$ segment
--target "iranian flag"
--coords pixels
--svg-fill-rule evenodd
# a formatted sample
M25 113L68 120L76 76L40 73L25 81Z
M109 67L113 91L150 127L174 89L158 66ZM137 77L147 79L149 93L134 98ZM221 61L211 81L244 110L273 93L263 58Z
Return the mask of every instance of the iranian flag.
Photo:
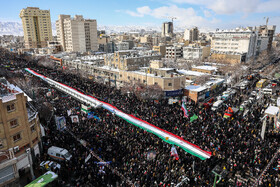
M179 158L176 148L173 146L172 145L171 152L171 156L174 156L176 160L179 160Z
M71 91L72 93L70 95L74 97L75 99L75 95L77 95L87 100L88 102L97 104L101 106L103 108L109 111L113 114L123 119L129 123L144 130L157 136L163 140L163 141L172 145L175 145L181 148L185 151L203 160L210 158L212 154L211 152L203 150L200 147L185 140L181 137L177 136L177 135L160 128L148 122L138 118L130 114L128 114L122 111L108 103L101 101L94 97L89 95L85 95L84 93L80 92L75 89L61 83L52 80L42 75L37 73L29 68L25 68L26 71L40 78L48 83L52 85L54 85L59 88L63 88L66 92ZM194 115L193 117L192 115L192 120L194 120L198 118L198 116Z
M82 104L81 107L81 111L87 114L90 110L91 108L91 106L87 106Z
M184 113L184 117L188 118L188 112L184 101L182 101L182 106L181 107Z

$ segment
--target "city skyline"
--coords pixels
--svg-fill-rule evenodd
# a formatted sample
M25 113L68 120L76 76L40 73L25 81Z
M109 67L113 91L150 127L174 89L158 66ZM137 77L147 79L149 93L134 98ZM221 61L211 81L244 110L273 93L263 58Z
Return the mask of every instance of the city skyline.
M278 29L280 25L280 13L276 11L280 9L280 1L274 0L250 0L246 1L246 5L243 1L239 0L232 2L225 0L214 0L205 2L201 0L172 0L168 1L150 0L144 0L130 1L126 0L116 1L103 1L103 2L86 0L80 1L67 1L63 0L59 1L49 0L50 1L42 0L38 1L32 0L25 1L16 0L12 1L2 2L2 5L0 9L0 21L5 22L5 21L20 22L19 13L22 8L31 7L38 7L46 10L50 9L52 24L58 19L58 14L83 15L85 18L96 19L98 25L118 25L123 26L127 25L152 26L161 26L162 22L171 20L170 17L177 17L174 21L174 29L176 32L176 27L185 28L190 28L194 26L205 29L214 30L215 28L228 29L234 28L240 26L244 27L249 26L265 25L266 21L265 17L269 17L268 25L276 25Z

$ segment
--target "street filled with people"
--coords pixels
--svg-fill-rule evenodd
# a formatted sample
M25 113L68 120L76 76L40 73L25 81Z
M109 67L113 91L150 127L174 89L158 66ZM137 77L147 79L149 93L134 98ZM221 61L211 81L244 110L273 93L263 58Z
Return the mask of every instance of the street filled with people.
M53 184L67 186L130 186L130 182L135 186L174 186L184 180L183 186L211 186L214 182L213 168L218 165L227 173L217 185L226 186L234 185L247 186L254 184L267 165L279 148L279 134L274 131L274 121L268 118L264 118L264 111L272 101L270 96L264 95L260 98L256 98L247 108L247 112L240 111L229 118L224 118L225 111L230 107L239 107L249 96L256 85L250 83L247 90L237 90L231 98L226 100L221 107L214 111L194 102L189 98L183 99L176 103L169 104L168 99L154 100L141 100L132 93L124 94L118 89L66 71L53 65L48 67L39 66L35 60L24 60L5 54L0 57L2 65L12 65L18 67L17 72L6 67L5 72L9 72L10 79L15 75L25 81L29 81L36 86L50 88L34 96L41 99L51 107L49 111L54 113L49 123L47 119L40 119L47 129L46 135L43 139L44 150L39 160L48 160L47 149L51 146L58 146L66 149L73 155L70 161L61 162L61 169L55 169L60 178ZM129 123L106 110L101 108L90 110L96 116L90 119L87 114L81 111L81 102L66 94L52 88L44 81L32 76L22 69L28 67L36 72L76 89L81 92L94 97L102 101L109 103L125 113L133 115L158 127L174 134L198 146L203 150L211 152L213 156L203 161L176 146L179 160L169 154L172 146L156 136ZM263 186L279 186L279 169L276 161L267 171L261 182ZM84 162L90 153L77 139L86 140L86 145L103 160L109 163L100 166L96 157ZM54 116L65 116L67 130L58 129ZM260 136L263 120L266 120L267 128L264 139ZM185 118L181 106L184 99L189 116ZM70 119L74 115L78 115L78 121L74 122ZM199 117L194 120L189 120L194 115ZM156 154L151 159L148 155L152 153ZM47 96L47 92L51 92L51 96Z

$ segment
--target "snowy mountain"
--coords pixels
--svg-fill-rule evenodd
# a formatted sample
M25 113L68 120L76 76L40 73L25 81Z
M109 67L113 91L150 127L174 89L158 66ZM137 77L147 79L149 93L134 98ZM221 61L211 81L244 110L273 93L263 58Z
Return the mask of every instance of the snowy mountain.
M22 24L21 22L6 22L0 21L0 36L5 35L9 35L22 36L24 35L23 31ZM55 27L55 23L52 23L53 35L56 35Z
M161 32L161 25L152 25L148 26L132 25L123 26L113 25L104 26L102 25L98 25L98 30L105 30L107 34L114 33L121 33L136 32L140 32L144 30L150 32L154 31ZM0 36L3 35L10 35L23 36L23 32L22 23L20 22L1 22L0 20ZM175 25L175 32L185 32L183 31L187 28L180 27L176 27ZM55 36L56 34L55 23L52 23L53 35ZM202 31L208 31L211 29L203 28L199 28L201 32Z
M18 22L0 22L0 36L4 35L8 35L23 36L23 32L22 23Z

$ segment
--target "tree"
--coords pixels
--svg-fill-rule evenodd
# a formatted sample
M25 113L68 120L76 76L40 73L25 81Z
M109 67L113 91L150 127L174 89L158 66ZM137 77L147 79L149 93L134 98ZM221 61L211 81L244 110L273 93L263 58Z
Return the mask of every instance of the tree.
M137 84L134 90L135 95L140 99L143 100L151 99L160 100L163 96L163 92L162 88L158 85L145 85L141 83Z
M211 76L212 75L203 75L201 76L197 78L196 77L195 83L199 85L203 85L204 84L208 81L210 80Z

